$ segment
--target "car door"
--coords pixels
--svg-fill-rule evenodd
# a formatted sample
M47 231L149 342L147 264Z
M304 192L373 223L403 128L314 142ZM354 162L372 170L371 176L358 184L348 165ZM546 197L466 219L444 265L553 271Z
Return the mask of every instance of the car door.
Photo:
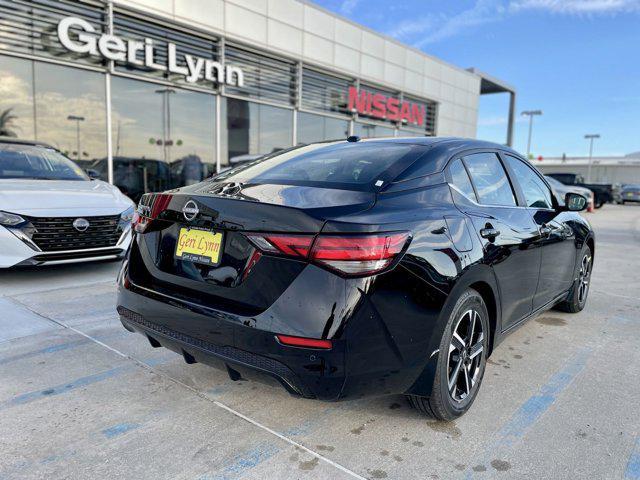
M502 330L505 330L532 312L532 300L536 291L540 266L540 249L535 247L534 243L538 236L538 229L531 216L524 207L518 206L515 193L500 159L496 152L476 152L467 154L452 162L449 167L450 183L469 201L455 202L469 217L483 245L485 262L491 265L495 272L499 288L502 313Z
M533 302L534 310L539 308L554 300L561 294L569 289L572 283L576 257L575 239L573 229L566 223L572 219L567 213L558 211L553 201L553 195L551 189L541 176L527 161L508 154L503 154L503 158L514 183L539 231L539 236L535 243L541 247L541 264L538 284Z

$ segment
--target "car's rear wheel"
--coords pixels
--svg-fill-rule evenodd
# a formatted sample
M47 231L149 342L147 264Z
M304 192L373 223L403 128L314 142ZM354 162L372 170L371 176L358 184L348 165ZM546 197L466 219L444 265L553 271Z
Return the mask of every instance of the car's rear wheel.
M408 395L411 405L418 410L436 419L449 421L461 416L469 409L476 397L484 374L488 349L489 330L488 311L481 295L473 289L468 289L459 298L447 322L441 342L433 387L430 397Z
M556 306L557 309L570 313L577 313L585 308L590 286L590 281L593 264L592 252L589 246L585 245L581 258L579 271L576 279L575 279L567 298Z

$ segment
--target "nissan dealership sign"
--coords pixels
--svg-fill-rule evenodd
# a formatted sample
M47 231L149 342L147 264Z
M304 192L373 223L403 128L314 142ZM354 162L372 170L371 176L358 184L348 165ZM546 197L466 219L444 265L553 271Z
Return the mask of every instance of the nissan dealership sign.
M353 86L348 89L348 107L350 111L355 112L361 115L392 121L399 121L420 126L423 126L425 121L425 106L415 103L407 101L401 101L398 97L386 96L380 93L375 93L365 90L359 90Z
M216 61L188 54L184 54L181 59L185 62L179 62L175 44L171 43L166 44L167 54L167 66L156 62L156 47L152 39L146 38L142 41L122 38L116 35L106 34L97 35L96 30L89 22L77 17L66 17L59 22L57 30L58 37L62 45L71 52L80 53L101 57L111 60L142 66L158 71L166 71L184 76L187 82L195 83L202 79L217 83L224 83L240 87L244 86L244 74L240 68L232 66L225 66ZM80 30L74 38L70 34L72 30ZM138 57L138 53L142 53L142 60Z

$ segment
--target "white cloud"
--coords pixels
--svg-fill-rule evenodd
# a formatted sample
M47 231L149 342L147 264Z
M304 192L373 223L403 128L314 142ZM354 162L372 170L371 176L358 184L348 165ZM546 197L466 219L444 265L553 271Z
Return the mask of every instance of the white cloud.
M640 12L640 0L513 0L509 5L509 10L513 12L517 12L525 10L538 10L561 14L581 15L596 14L610 14Z
M505 7L500 0L477 0L473 7L453 15L433 14L402 22L388 34L400 40L412 42L414 46L419 48L457 35L469 29L501 19L505 11Z
M340 13L343 15L349 15L354 11L358 4L359 4L360 0L344 0L340 6Z
M419 48L471 31L478 27L489 23L503 20L510 15L532 11L539 11L554 14L577 15L611 15L629 13L640 13L640 0L477 0L472 7L454 14L435 13L417 17L401 22L386 34ZM360 0L344 0L342 7L356 3Z

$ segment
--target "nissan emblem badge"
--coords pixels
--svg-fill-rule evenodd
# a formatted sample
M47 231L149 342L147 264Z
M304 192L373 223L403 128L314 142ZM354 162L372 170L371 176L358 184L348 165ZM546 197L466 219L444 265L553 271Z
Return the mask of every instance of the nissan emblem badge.
M199 212L199 208L193 200L190 200L183 206L182 211L184 217L187 221L191 221L197 216Z

